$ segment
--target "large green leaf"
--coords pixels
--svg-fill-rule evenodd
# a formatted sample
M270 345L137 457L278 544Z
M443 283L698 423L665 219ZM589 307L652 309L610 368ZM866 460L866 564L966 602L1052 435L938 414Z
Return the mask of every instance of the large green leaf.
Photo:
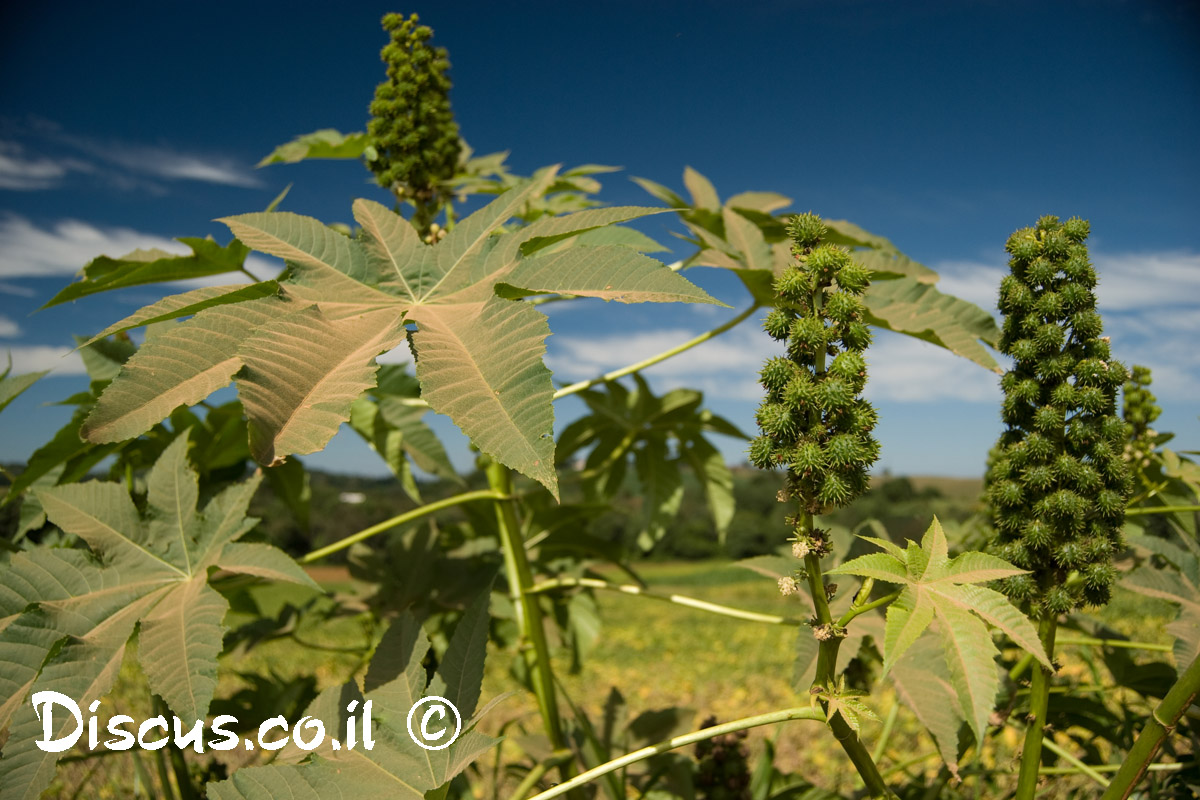
M245 545L235 541L255 524L244 515L260 476L220 491L199 510L197 477L187 460L188 436L180 435L163 453L147 478L146 510L141 513L120 484L89 482L35 490L50 522L85 541L92 551L39 548L13 555L0 589L0 718L0 730L12 723L0 767L0 798L37 798L52 778L57 755L35 748L42 727L27 697L31 691L54 690L69 695L84 707L106 694L120 665L127 639L140 622L139 659L152 691L164 698L174 713L189 725L206 715L216 683L216 659L221 650L227 601L207 584L210 567L312 584L291 558L267 545Z
M371 702L375 746L333 749L330 735L308 755L291 745L280 752L279 764L238 770L227 780L207 785L207 796L216 800L273 800L277 797L306 798L382 796L412 800L422 800L454 777L499 741L473 730L485 710L475 713L482 681L489 620L490 581L461 617L433 679L426 687L426 672L422 663L429 647L419 624L407 611L394 622L376 648L361 694L354 682L324 691L305 711L305 715L321 720L327 733L344 730L347 704L357 701L359 709ZM419 747L410 737L406 726L410 708L429 695L450 700L462 717L461 736L444 749L430 750Z
M553 387L543 361L546 317L532 306L500 297L498 287L615 299L625 302L676 300L716 303L711 297L659 263L622 244L537 252L535 240L554 239L663 210L640 208L589 210L563 217L546 217L510 233L497 233L525 202L555 180L554 170L546 170L527 185L510 190L462 221L438 244L426 246L408 222L377 203L358 199L352 209L362 229L359 238L350 239L312 219L289 213L257 213L224 219L242 242L290 262L290 277L280 283L281 297L256 299L205 309L167 334L146 343L101 397L83 432L92 441L110 441L137 435L181 403L195 403L236 374L250 421L252 452L267 463L322 446L350 415L352 399L374 383L375 355L400 341L408 324L417 326L411 337L424 399L437 411L447 414L482 450L508 466L535 478L557 495L553 458Z
M49 371L43 371L18 375L11 375L11 360L7 367L0 375L0 411L4 410L14 399L25 391Z
M277 292L278 284L274 281L267 281L249 285L242 284L213 287L203 287L182 294L170 296L148 306L112 325L86 341L81 347L93 345L106 337L139 327L195 314L207 308L270 296Z
M884 641L885 673L899 661L936 619L952 684L976 739L981 742L1000 682L994 660L998 653L985 622L995 626L1049 669L1053 668L1031 622L1001 594L979 584L1022 573L1004 560L983 553L969 552L950 559L944 532L936 516L919 545L910 541L906 550L890 547L884 552L858 557L829 570L828 574L858 575L903 586L900 597L888 607Z
M707 439L708 434L717 433L745 439L745 435L729 422L702 407L703 393L688 389L676 389L657 397L640 374L635 373L633 391L616 381L605 384L604 391L586 390L578 394L593 412L572 422L560 435L557 456L560 464L582 449L591 447L582 476L585 495L592 502L609 502L621 488L632 459L641 485L643 509L639 544L647 550L661 539L680 505L683 489L681 467L690 466L703 490L718 534L723 537L733 516L732 475L719 452Z
M94 443L118 442L138 436L166 417L178 406L195 404L226 385L243 365L238 353L239 345L260 327L294 309L295 305L272 298L260 298L206 309L166 333L148 340L125 365L100 396L79 432L83 438Z
M136 250L119 258L99 256L83 268L81 280L65 287L41 308L46 308L86 296L110 290L167 281L199 278L241 270L249 249L235 239L224 247L209 239L190 237L177 239L190 247L193 252L191 256L180 256L160 250Z
M1000 333L991 314L967 301L937 291L937 273L905 256L892 242L845 220L825 220L827 242L849 248L857 260L872 271L872 283L864 299L869 324L928 341L996 372L1002 371L983 344L994 346ZM693 198L690 204L668 189L649 181L635 179L645 190L679 210L698 251L684 263L734 270L759 305L773 305L775 297L773 281L791 261L783 219L771 216L771 212L791 203L788 198L768 193L747 193L733 196L721 204L710 182L689 166L683 179Z
M864 297L868 322L879 327L916 337L947 349L997 373L1003 372L989 352L981 345L980 341L995 345L999 334L993 316L972 303L941 292L933 285L908 276L891 280L872 282Z
M368 148L370 141L369 135L364 132L357 132L344 134L334 129L321 129L311 133L298 136L293 140L277 147L256 165L260 167L275 163L294 163L308 159L351 159L361 157Z
M1129 536L1130 543L1139 549L1162 556L1168 563L1162 567L1146 562L1126 575L1121 582L1122 586L1142 595L1169 602L1178 607L1176 618L1166 625L1166 631L1175 638L1173 651L1177 669L1181 671L1200 655L1200 560L1194 551L1175 546L1171 541L1151 536Z

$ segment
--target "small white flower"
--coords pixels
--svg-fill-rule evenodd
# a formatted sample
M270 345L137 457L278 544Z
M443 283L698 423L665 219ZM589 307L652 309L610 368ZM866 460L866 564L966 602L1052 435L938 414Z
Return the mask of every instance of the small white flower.
M795 541L792 545L792 552L795 557L799 559L805 558L810 552L810 548L806 542L802 541Z
M779 590L783 596L789 596L797 593L799 588L795 579L791 577L783 577L778 580Z

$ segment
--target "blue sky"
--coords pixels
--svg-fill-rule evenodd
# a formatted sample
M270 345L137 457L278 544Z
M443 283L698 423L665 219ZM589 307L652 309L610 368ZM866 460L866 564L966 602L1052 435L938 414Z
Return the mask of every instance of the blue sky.
M375 84L382 80L380 16L388 10L417 11L451 53L454 108L464 137L478 153L509 150L511 168L525 173L548 163L620 165L624 171L604 177L602 199L614 204L655 204L627 178L638 175L679 189L685 164L707 175L722 194L769 189L796 199L792 209L852 220L942 273L942 287L991 309L1007 234L1046 213L1089 218L1102 308L1118 359L1151 366L1164 413L1158 428L1178 432L1181 449L1200 446L1200 126L1200 17L1195 4L1146 2L818 3L776 2L415 3L402 7L360 2L335 10L326 3L56 3L53 15L32 3L6 7L0 17L0 338L19 371L56 369L0 416L0 461L21 461L67 419L66 409L48 405L85 385L78 358L62 358L74 334L89 335L160 294L136 288L29 315L92 257L147 246L170 246L171 236L230 236L213 218L261 209L288 183L295 184L283 208L327 221L347 221L353 197L388 198L353 161L252 168L273 146L319 127L362 130ZM912 474L977 475L1000 428L995 376L925 344L884 333L871 350L868 394L880 409L881 468ZM720 323L730 313L706 307L622 306L588 303L552 306L548 362L562 381L583 378L640 359ZM750 325L646 373L658 390L686 384L705 390L708 404L750 433L757 392L753 376L772 345ZM346 431L309 464L339 471L382 473L383 465ZM697 268L688 276L737 309L746 299L729 275ZM663 215L641 226L667 245L678 226ZM460 464L468 457L450 424L439 422ZM577 401L556 407L560 424L581 412ZM730 461L742 461L742 442L723 442ZM262 258L251 265L265 273L275 267Z

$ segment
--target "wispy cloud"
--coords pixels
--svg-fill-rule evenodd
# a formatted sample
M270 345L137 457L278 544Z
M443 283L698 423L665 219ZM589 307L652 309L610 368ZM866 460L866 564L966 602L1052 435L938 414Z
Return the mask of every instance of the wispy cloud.
M1200 254L1185 251L1105 253L1092 251L1091 257L1099 278L1096 290L1098 306L1102 312L1191 307L1200 310ZM1008 270L1006 257L999 252L993 257L978 261L950 260L934 264L933 268L942 276L938 286L943 291L968 299L986 309L995 310L999 283Z
M0 189L23 191L45 190L57 187L70 171L91 172L95 169L90 163L71 158L55 159L42 157L30 158L25 155L24 149L19 143L10 141L0 141Z
M200 152L185 152L168 145L121 141L103 141L67 132L58 124L45 120L32 120L24 129L8 126L7 134L37 142L37 155L27 154L28 147L16 140L0 140L0 189L21 190L44 190L58 188L70 172L93 173L99 179L121 189L137 189L161 194L165 189L155 181L192 181L246 188L257 188L263 185L250 166L226 155Z
M169 253L187 255L191 251L180 242L127 228L103 228L77 220L62 220L47 228L41 228L22 216L10 215L0 219L0 277L72 275L97 256L119 257L137 249L159 249ZM261 278L268 278L280 271L278 263L258 255L247 258L247 268ZM228 273L207 278L177 283L191 286L239 283L249 279L239 273ZM16 294L21 294L20 288L4 284Z
M1147 365L1155 372L1154 389L1163 399L1192 399L1200 393L1200 349L1193 344L1200 331L1200 256L1188 252L1108 253L1092 253L1100 279L1097 299L1118 360ZM951 400L975 403L998 403L1001 398L997 376L941 348L913 338L881 331L866 354L871 370L865 394L874 401L916 403ZM763 360L781 348L749 323L743 327L645 371L657 390L686 384L727 400L758 400L757 374ZM598 337L558 335L549 340L547 361L560 381L592 377L650 356L696 335L700 330L674 328ZM1008 270L1002 253L975 261L948 261L933 265L942 276L938 288L994 311L999 282Z
M865 396L875 401L920 402L951 399L972 402L999 402L998 376L933 345L901 335L881 331L867 353L870 375ZM782 353L782 346L754 327L740 328L648 369L645 374L658 391L681 385L703 390L709 397L730 400L758 401L762 394L757 375L765 358ZM629 335L594 337L555 336L547 360L558 380L585 379L649 357L700 333L684 329L666 329Z
M21 332L19 325L14 321L6 316L0 314L0 338L15 338L19 336Z
M1114 354L1121 362L1149 366L1154 374L1154 390L1161 398L1193 400L1200 391L1200 350L1193 344L1200 331L1200 254L1184 251L1106 253L1093 250L1091 256L1099 278L1096 290L1098 306L1104 317L1106 334L1111 336ZM999 281L1008 271L1004 254L998 253L978 261L947 261L932 265L942 275L938 288L969 300L994 312Z
M244 166L229 158L217 156L204 156L179 152L170 148L139 145L104 145L88 142L85 147L96 156L133 172L165 180L192 180L216 184L256 189L264 184Z
M8 347L7 352L12 361L12 374L19 374L47 370L51 370L56 375L66 375L85 374L86 372L81 356L72 348L64 346L36 345Z
M21 297L35 297L36 291L30 288L11 283L4 282L0 282L0 294L4 294Z

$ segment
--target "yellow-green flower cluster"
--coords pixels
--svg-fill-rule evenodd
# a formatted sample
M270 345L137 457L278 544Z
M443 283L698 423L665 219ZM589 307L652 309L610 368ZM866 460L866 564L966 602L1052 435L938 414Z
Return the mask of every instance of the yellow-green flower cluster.
M820 243L827 230L817 215L806 214L793 217L788 226L795 261L775 280L776 306L763 323L770 337L786 343L786 355L768 359L759 376L766 395L756 415L761 434L750 445L750 461L764 469L785 467L788 475L780 500L799 501L799 508L814 515L848 503L868 488L868 470L878 457L879 446L872 435L877 413L861 395L867 376L863 352L871 340L861 296L869 284L869 272L843 248ZM827 543L802 539L796 544L820 556Z
M444 184L455 174L461 150L458 128L449 103L450 80L445 73L450 67L445 48L433 48L428 43L433 31L428 27L419 25L416 13L406 19L400 14L388 14L383 19L383 27L391 34L391 41L382 49L381 58L387 65L388 80L378 85L370 110L372 117L367 126L375 156L367 162L380 185L413 202L416 209L413 224L422 232L428 228L445 196Z
M1090 230L1087 222L1075 217L1062 224L1057 217L1045 216L1035 226L1016 231L1007 241L1011 273L1002 280L998 307L1005 318L998 348L1015 361L1000 383L1005 393L1002 415L1007 428L997 444L986 478L987 493L997 534L996 553L1029 573L1005 580L1003 589L1015 600L1028 602L1035 618L1064 613L1083 605L1107 603L1115 576L1112 560L1119 548L1129 481L1123 454L1126 426L1116 414L1115 393L1127 375L1124 367L1113 360L1095 300L1096 275L1084 243Z

